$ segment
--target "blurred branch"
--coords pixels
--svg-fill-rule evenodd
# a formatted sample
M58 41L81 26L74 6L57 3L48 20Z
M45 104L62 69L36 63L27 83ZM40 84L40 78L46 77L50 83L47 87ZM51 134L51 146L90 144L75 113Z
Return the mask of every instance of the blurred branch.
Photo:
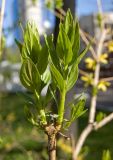
M91 106L89 116L89 123L94 123L96 109L97 95L98 94L94 94L92 97L91 102ZM107 32L106 29L104 29L101 34L101 36L97 46L97 60L99 60L99 58L102 53L103 48L103 44L105 40ZM94 78L94 88L93 86L94 90L97 86L99 81L100 67L100 62L97 62L95 69Z
M111 121L113 120L113 113L110 114L98 123L94 126L94 129L97 130L101 128Z
M88 76L88 73L80 69L79 68L79 72L81 75Z
M96 44L96 40L95 37L91 36L90 34L86 32L81 29L84 34L85 34L86 38L88 38L91 42L92 40L94 44Z
M101 36L98 42L97 47L97 55L96 53L97 59L97 63L95 68L94 79L93 91L91 92L94 92L92 95L90 109L89 116L89 120L88 124L81 134L79 138L76 147L75 145L75 149L73 153L73 160L77 160L77 158L84 143L87 137L92 131L93 129L94 131L95 119L96 110L97 100L97 93L95 94L95 90L97 86L99 81L100 67L100 62L98 60L100 56L102 53L103 49L103 45L106 37L107 31L106 29L103 29L101 33ZM85 73L82 71L83 74L87 74Z
M105 25L103 15L102 5L102 1L101 0L97 0L98 11L102 19L101 22L101 29L104 29L104 23Z
M79 138L78 142L74 151L73 158L73 160L77 160L78 155L86 139L90 133L94 130L96 131L101 128L107 124L111 121L113 120L113 113L110 114L98 123L94 122L96 123L89 123L85 129L83 131Z
M113 77L109 77L105 78L102 78L99 80L104 81L113 81Z
M5 8L5 4L6 0L2 0L1 4L0 17L0 57L1 59L2 51L2 32L3 24L4 16Z
M90 44L89 43L88 38L87 40L86 36L82 30L81 28L80 30L80 34L82 38L86 45ZM91 45L89 49L94 59L97 60L96 52L94 50L92 46Z

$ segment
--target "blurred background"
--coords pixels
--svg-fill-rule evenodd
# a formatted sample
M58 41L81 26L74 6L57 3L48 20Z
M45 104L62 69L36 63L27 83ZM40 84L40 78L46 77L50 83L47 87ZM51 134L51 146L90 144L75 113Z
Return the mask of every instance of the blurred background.
M24 108L25 102L24 94L20 94L26 92L20 83L19 77L20 61L20 54L18 49L15 43L15 39L22 40L22 30L21 26L25 27L26 22L29 20L33 20L37 25L40 36L43 44L43 34L48 34L54 33L55 36L57 36L58 24L58 20L54 11L54 1L48 0L52 2L50 8L46 5L46 0L6 0L4 18L3 28L2 45L3 45L2 56L0 63L0 160L48 160L47 151L46 136L31 125L29 123L26 119L24 112ZM92 36L98 37L98 29L97 20L98 6L96 0L64 0L64 9L66 12L69 6L74 16L78 17L81 28L86 32ZM82 152L85 158L83 159L92 160L100 160L104 149L109 149L113 155L113 121L106 126L97 133L92 133L87 140L85 144ZM106 93L100 93L98 99L98 112L103 111L107 114L113 111L113 85L111 81L111 85ZM60 160L71 159L71 143L66 141L65 139L58 139L58 159ZM103 12L106 17L106 25L109 26L109 25L113 27L113 0L102 0L102 8ZM75 135L76 138L80 133L87 123L87 113L73 125L78 127L74 130L70 129ZM101 77L106 77L113 76L113 53L109 59L109 65L102 67ZM68 94L68 100L74 92L80 93L83 87L83 82L79 79L75 88ZM87 106L89 105L90 95L90 91L85 91L88 97ZM82 62L80 67L84 69L84 62ZM83 41L81 47L84 48ZM0 9L1 7L1 2L3 1L0 0ZM112 39L112 37L108 37L108 39Z

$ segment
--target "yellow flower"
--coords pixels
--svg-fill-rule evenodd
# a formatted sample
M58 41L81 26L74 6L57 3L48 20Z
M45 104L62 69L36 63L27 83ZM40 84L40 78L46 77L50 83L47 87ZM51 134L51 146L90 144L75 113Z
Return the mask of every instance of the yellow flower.
M81 80L85 82L85 86L92 85L93 85L93 74L91 73L84 76L81 76Z
M98 89L103 91L103 92L107 91L107 87L111 86L110 85L110 83L106 81L102 81L102 79L98 84Z
M108 59L108 55L109 54L105 53L101 55L99 59L100 62L106 64L108 63L107 57Z
M113 52L113 41L109 41L111 42L108 42L108 50L109 52Z
M95 60L89 57L85 59L86 67L89 69L95 69L95 66L96 64Z

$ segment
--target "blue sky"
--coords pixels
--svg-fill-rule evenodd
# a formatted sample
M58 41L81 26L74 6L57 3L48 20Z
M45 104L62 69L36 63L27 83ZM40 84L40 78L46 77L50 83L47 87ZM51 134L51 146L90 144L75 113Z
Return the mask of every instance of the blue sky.
M76 11L78 16L85 15L97 12L98 10L96 0L77 0L77 6ZM12 6L13 0L6 0L5 16L4 27L4 28L9 27L11 27L13 24L12 18L14 13L12 12L13 10ZM104 11L108 11L111 8L113 8L113 3L110 2L113 2L113 0L102 0L103 8ZM11 42L12 44L13 34L11 32L10 33L7 38L7 42L9 46ZM111 5L112 3L112 7Z

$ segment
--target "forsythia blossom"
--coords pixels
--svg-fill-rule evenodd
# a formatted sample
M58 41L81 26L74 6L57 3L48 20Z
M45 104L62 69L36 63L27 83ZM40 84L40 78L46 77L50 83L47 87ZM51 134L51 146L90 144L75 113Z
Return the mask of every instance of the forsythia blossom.
M103 92L107 91L107 87L110 86L110 83L106 81L102 81L102 79L98 84L98 89L103 91Z
M89 69L95 69L95 66L96 64L95 60L89 57L85 59L86 67Z

